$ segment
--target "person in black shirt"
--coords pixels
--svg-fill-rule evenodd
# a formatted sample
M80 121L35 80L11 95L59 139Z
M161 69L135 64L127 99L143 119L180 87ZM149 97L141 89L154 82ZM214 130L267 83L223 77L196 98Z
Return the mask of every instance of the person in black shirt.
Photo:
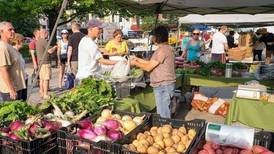
M262 37L258 40L261 42L264 42L266 46L266 63L270 63L271 59L271 55L274 55L274 34L272 33L268 33L266 28L263 28L261 32L262 33Z
M235 32L234 31L230 31L228 36L227 37L227 41L229 49L232 48L236 47L236 44L234 42L234 36Z
M80 40L86 35L80 32L80 24L76 22L73 22L71 28L72 26L72 30L73 34L69 37L68 45L68 49L67 58L68 65L71 69L73 74L77 75L76 74L78 70L78 47Z

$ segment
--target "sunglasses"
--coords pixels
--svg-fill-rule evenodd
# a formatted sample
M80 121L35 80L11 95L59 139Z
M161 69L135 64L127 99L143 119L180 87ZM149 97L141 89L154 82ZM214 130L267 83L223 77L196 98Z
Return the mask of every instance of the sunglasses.
M194 35L201 35L198 33L191 33Z

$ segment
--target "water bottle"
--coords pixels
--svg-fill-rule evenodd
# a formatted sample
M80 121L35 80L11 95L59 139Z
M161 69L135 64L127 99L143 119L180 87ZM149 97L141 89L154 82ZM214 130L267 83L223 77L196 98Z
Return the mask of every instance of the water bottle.
M230 63L226 63L225 77L226 78L231 78L232 76L232 64Z

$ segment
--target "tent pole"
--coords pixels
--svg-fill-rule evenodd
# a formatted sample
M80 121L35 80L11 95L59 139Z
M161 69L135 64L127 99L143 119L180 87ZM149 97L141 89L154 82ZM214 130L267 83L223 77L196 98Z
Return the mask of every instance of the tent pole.
M42 61L45 59L46 55L52 41L56 31L57 27L62 15L63 15L63 13L66 8L68 1L69 0L63 0L60 11L59 12L58 16L53 29L51 33L50 38L48 42L45 50L41 59L42 59ZM27 101L29 100L31 93L32 95L33 86L34 88L34 83L38 82L37 81L38 76L41 69L41 64L42 66L41 62L39 65L38 63L38 70L35 76L34 80L31 85L30 88L30 93L28 94Z

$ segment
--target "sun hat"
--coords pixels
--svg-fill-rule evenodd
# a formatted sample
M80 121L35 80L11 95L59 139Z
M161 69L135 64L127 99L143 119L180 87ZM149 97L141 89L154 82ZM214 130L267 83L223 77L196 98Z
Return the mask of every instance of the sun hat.
M64 28L61 32L61 34L68 33L70 33L65 29Z

